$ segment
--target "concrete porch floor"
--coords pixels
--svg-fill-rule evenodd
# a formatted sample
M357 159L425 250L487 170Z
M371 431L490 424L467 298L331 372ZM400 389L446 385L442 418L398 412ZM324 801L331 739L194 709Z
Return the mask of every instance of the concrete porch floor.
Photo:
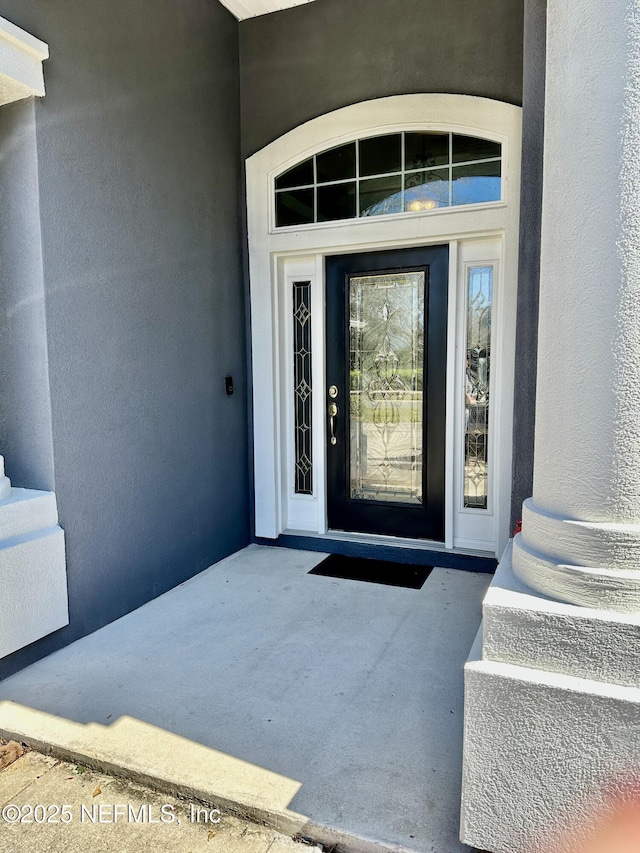
M470 850L458 841L462 738L463 667L481 620L481 602L491 576L435 568L420 591L307 575L323 554L251 545L134 612L0 683L0 733L47 745L63 756L84 757L89 764L115 769L135 779L153 781L162 787L234 807L287 832L299 832L355 850L397 850L448 853Z

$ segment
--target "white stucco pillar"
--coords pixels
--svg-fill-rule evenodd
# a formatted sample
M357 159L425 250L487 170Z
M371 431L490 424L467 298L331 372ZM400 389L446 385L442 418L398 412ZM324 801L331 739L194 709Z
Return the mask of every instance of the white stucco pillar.
M4 457L0 455L0 501L2 501L11 495L11 482L9 478L5 475L4 466Z
M545 124L545 150L534 480L534 494L523 507L523 530L514 541L513 566L515 574L530 587L560 600L612 610L640 612L640 4L635 0L549 0Z
M496 853L528 853L532 850L564 849L570 838L576 844L624 804L630 780L637 780L640 751L640 0L548 0L543 210L534 489L523 510L523 530L507 548L483 603L483 623L465 668L465 713L461 837L467 844Z
M69 624L64 533L59 524L55 493L14 487L4 471L4 458L0 455L0 589L2 597L2 615L0 619L0 659ZM0 16L0 107L28 97L42 97L45 93L43 62L50 55L46 44Z
M2 619L0 623L0 659L69 623L64 533L58 523L56 496L53 492L14 488L4 471L4 458L0 455L0 588L2 592Z

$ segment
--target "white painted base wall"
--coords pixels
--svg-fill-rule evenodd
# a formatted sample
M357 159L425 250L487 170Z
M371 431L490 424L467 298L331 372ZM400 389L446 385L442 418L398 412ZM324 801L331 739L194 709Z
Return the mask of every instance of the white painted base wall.
M605 808L613 783L636 778L640 764L640 620L637 615L618 614L557 602L532 592L513 575L509 544L483 605L484 623L465 668L465 716L461 838L466 844L495 853L522 853L550 848L547 838L584 830L598 811Z
M69 623L64 534L58 523L55 493L13 488L0 503L0 658L5 656L45 636ZM0 456L0 475L3 474Z

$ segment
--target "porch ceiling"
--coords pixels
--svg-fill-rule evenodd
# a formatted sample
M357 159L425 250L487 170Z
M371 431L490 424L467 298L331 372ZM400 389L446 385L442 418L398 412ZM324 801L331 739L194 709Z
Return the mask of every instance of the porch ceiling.
M310 2L314 0L219 0L228 9L240 20L265 14Z

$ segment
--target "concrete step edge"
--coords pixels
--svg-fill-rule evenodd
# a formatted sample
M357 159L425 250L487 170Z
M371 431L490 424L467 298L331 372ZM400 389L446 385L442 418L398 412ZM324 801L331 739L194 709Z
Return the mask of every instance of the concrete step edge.
M182 799L193 800L208 806L221 808L238 817L248 819L295 839L304 839L311 843L322 846L327 853L404 853L424 853L416 849L353 835L339 828L318 824L295 812L249 802L247 798L225 796L210 788L189 784L180 779L179 771L173 774L146 771L135 762L120 760L114 755L108 755L63 742L59 739L46 739L28 734L28 728L7 728L2 713L2 706L14 703L0 703L0 738L21 742L43 754L81 765L106 774L124 779Z

